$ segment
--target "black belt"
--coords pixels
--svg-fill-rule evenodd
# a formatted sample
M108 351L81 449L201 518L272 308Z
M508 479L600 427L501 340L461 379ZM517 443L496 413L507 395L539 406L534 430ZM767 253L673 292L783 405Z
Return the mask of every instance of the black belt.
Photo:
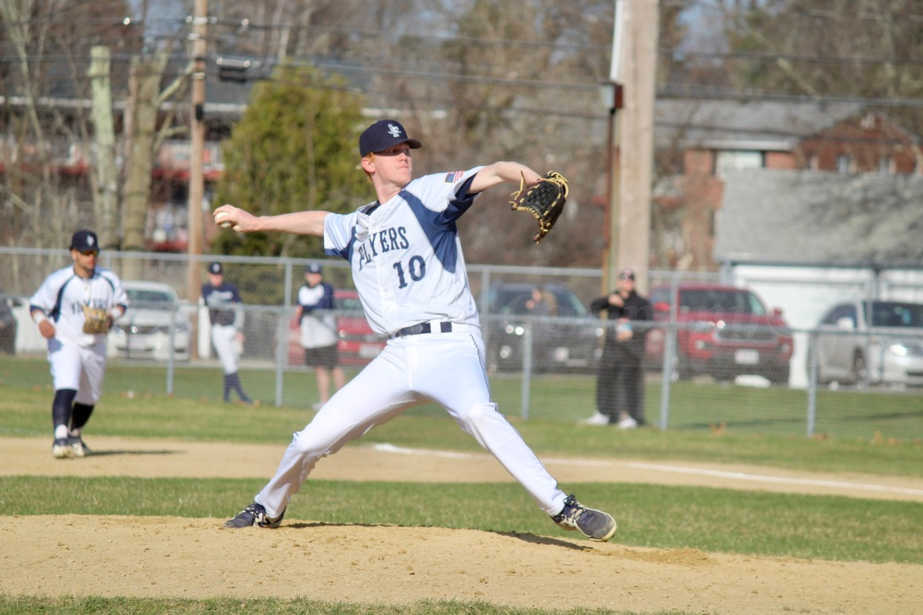
M400 337L409 335L428 334L433 332L432 327L430 322L424 322L402 328L395 332L391 337ZM441 321L439 325L440 332L445 333L452 332L452 322L448 321Z

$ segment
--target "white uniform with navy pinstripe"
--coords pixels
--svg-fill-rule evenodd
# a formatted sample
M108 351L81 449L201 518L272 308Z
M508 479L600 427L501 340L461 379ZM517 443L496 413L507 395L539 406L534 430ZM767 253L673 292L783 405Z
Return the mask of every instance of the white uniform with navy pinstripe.
M347 385L338 391L303 430L295 434L275 475L255 498L272 518L281 514L319 458L331 454L348 442L393 417L409 404L428 398L444 406L455 421L500 461L550 515L561 511L566 496L517 432L491 402L485 366L485 353L476 306L470 289L455 222L471 205L475 196L466 192L479 167L462 172L429 175L411 181L402 191L384 204L373 203L347 215L330 214L325 218L324 247L328 254L339 255L350 262L353 278L369 324L376 332L391 336L384 350Z

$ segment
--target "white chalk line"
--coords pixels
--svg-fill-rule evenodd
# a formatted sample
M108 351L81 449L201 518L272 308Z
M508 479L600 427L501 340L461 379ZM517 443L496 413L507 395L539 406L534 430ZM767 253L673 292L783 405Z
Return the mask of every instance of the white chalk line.
M838 489L849 489L893 493L923 497L923 489L846 481L779 476L666 464L659 464L640 462L616 462L596 460L545 457L543 462L564 465L591 467L600 467L622 465L632 468L672 473L706 476L735 480L768 483L811 486ZM457 459L473 458L480 455L461 452L401 447L386 443L374 444L373 449L382 452L409 455L428 456Z
M833 480L789 477L767 475L689 467L638 462L625 462L629 467L652 470L717 477L738 480L783 484L794 484L833 488L842 488L893 493L899 493L909 495L923 496L923 489L918 489L875 484Z

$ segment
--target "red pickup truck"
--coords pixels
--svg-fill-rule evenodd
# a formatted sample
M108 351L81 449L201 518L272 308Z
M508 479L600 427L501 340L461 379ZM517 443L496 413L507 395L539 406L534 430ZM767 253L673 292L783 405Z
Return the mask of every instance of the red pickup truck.
M706 373L717 380L731 380L738 375L750 374L763 376L775 384L787 384L789 380L790 362L794 348L792 333L782 317L782 311L777 308L770 310L756 293L746 288L706 283L682 283L674 286L666 285L654 287L650 294L656 321L668 322L675 316L677 331L677 363L674 371L681 380ZM647 346L648 360L662 365L666 329L658 328L648 333Z

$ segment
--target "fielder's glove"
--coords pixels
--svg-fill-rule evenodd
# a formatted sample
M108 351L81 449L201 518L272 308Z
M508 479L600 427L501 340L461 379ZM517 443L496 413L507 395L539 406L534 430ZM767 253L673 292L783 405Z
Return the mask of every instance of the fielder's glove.
M562 212L568 193L568 180L562 175L555 171L549 171L536 183L526 188L524 175L518 190L512 193L510 202L513 210L524 210L529 212L537 221L539 228L538 232L533 238L537 244L549 232Z
M83 309L85 320L82 331L88 334L104 334L108 333L111 323L110 317L104 309L91 307L83 305Z

